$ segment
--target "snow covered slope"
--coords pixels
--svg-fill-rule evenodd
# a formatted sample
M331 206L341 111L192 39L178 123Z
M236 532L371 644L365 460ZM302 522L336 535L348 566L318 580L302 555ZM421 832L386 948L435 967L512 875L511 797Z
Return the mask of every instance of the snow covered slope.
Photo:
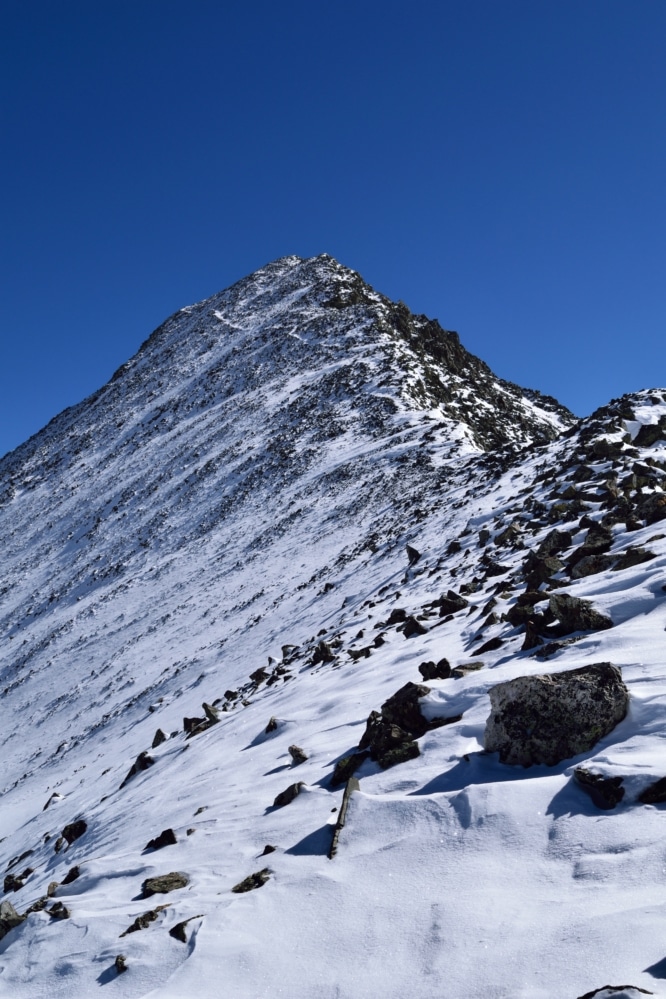
M4 899L28 917L0 939L0 992L17 997L93 996L102 985L120 997L417 997L575 998L606 984L631 983L658 994L666 976L664 805L638 802L644 788L664 776L666 577L666 393L651 391L617 400L581 423L553 400L502 381L438 324L382 297L330 257L280 259L227 290L168 319L105 387L0 461L0 704L2 708L0 859L10 876ZM589 753L553 767L512 768L481 749L490 687L504 679L604 661L620 666L632 700L628 717ZM419 756L385 770L368 758L361 763L334 859L328 857L345 785L331 783L336 763L356 751L367 717L408 681L421 682L420 665L447 657L452 675L429 681L422 711L461 719L418 737ZM615 625L603 631L567 632L548 609L547 598L558 590L591 600ZM570 776L579 764L624 781L625 797L615 809L601 812ZM163 894L140 897L145 879L176 871L187 884ZM439 598L449 590L464 594L465 608L448 615ZM286 807L273 807L277 794L302 781L300 793ZM147 842L169 828L168 845L146 851ZM231 891L258 871L256 891ZM558 530L557 563L542 564ZM297 765L288 747L297 745L308 759Z

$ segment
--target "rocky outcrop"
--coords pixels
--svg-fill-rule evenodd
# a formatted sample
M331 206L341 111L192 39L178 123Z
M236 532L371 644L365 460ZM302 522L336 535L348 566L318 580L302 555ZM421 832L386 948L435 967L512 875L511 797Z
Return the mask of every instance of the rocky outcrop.
M610 663L597 663L561 673L519 677L490 688L491 713L486 724L484 743L487 752L498 752L502 763L527 766L538 764L555 765L560 761L588 751L624 718L628 707L628 691L622 680L620 669Z
M418 756L420 751L416 740L430 730L460 719L460 715L447 718L443 717L427 720L420 711L420 699L431 691L426 685L408 682L383 704L380 712L372 711L366 723L366 729L359 743L359 750L368 750L370 757L385 769Z

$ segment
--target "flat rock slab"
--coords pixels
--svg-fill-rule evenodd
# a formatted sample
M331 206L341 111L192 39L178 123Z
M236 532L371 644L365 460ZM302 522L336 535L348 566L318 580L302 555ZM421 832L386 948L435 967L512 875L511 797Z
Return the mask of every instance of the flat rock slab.
M487 752L499 752L501 762L516 765L544 764L552 766L563 760L588 751L626 716L629 695L618 667L610 663L598 663L559 673L520 677L490 688L491 713L486 724L484 743Z

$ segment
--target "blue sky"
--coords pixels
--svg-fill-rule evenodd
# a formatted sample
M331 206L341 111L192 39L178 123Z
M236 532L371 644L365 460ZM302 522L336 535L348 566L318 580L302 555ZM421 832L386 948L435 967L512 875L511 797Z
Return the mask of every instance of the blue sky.
M231 3L218 0L5 0L0 6L1 139L0 454L17 445L62 409L100 387L167 315L226 286L277 256L329 252L385 293L459 331L463 343L502 376L554 395L582 416L622 392L665 384L666 82L666 4L661 0L473 0Z

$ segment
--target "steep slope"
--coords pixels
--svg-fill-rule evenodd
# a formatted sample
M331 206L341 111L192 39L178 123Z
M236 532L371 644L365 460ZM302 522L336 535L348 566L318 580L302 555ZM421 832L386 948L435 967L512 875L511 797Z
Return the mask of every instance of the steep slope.
M103 983L121 997L244 996L430 997L436 995L573 998L608 982L631 982L657 994L663 971L663 806L639 804L638 795L665 772L662 740L666 672L660 650L666 621L664 509L666 396L654 391L619 400L579 424L553 401L501 381L436 324L386 300L329 257L291 257L168 319L99 393L65 413L1 463L3 556L0 613L2 700L3 859L13 879L4 898L29 917L0 940L0 981L13 997L93 995ZM632 697L629 716L590 752L552 767L511 768L481 750L490 687L507 678L609 660L620 666ZM457 720L418 737L418 756L387 769L365 758L333 861L327 857L344 785L331 783L335 765L356 750L370 712L445 656L454 672L428 682L425 713ZM570 778L579 763L623 779L627 792L619 808L602 814ZM557 591L590 599L615 625L604 631L568 630L547 601ZM187 886L147 900L138 893L145 878L178 870ZM269 879L259 890L234 894L232 887L259 870ZM274 808L275 795L302 780L302 791L287 807ZM146 853L146 843L167 828L177 842ZM450 614L441 594L461 592L467 606ZM119 939L137 917L149 912L143 927ZM295 743L308 758L298 766L288 747ZM122 952L129 970L119 974L114 961ZM158 726L168 738L151 748Z

